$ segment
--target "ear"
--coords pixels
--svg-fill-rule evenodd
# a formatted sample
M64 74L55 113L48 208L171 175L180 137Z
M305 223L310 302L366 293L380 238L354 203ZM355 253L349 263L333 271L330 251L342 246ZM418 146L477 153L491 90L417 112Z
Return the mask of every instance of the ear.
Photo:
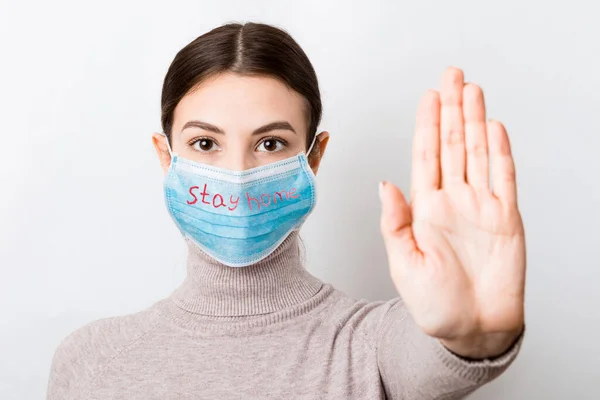
M321 161L326 149L329 139L330 135L328 131L323 131L317 135L317 138L310 155L309 156L309 164L315 175L317 174Z
M166 137L158 133L153 133L152 137L152 141L162 169L165 176L166 175L171 161L171 157L167 146Z

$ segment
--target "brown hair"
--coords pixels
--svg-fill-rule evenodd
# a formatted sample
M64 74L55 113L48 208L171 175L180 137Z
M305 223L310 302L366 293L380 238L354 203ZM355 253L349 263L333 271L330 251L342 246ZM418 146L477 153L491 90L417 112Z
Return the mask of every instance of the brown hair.
M228 71L249 76L269 76L280 80L292 89L302 95L306 102L306 112L308 123L307 146L313 139L322 116L322 106L317 78L313 66L304 52L291 36L284 30L267 24L248 22L244 24L236 23L229 23L216 28L200 36L187 45L177 53L168 70L163 83L161 103L161 120L163 131L171 142L171 131L173 123L174 110L181 99L201 82L212 75ZM315 148L319 147L316 141Z

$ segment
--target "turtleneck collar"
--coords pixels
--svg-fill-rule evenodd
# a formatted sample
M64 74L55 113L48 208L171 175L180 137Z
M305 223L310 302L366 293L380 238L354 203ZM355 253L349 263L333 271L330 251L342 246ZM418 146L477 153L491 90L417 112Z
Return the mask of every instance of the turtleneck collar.
M217 261L205 253L190 240L186 239L188 248L187 275L182 284L169 297L179 308L197 314L209 316L248 316L271 313L300 303L312 297L321 289L323 282L308 272L302 263L299 246L299 234L294 230L272 254L257 263L246 267L229 267Z

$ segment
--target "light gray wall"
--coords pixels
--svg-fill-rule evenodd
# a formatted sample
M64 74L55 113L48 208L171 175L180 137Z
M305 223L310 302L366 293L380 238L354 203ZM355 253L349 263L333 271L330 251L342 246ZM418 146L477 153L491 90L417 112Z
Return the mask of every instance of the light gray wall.
M50 359L60 338L92 319L140 310L178 285L184 274L184 246L163 205L161 174L151 146L150 133L159 129L159 102L162 79L175 52L197 36L227 20L256 20L285 27L306 50L320 77L325 111L323 125L333 136L319 176L320 204L302 232L308 249L309 270L352 295L383 300L395 295L378 229L377 181L388 178L404 189L409 189L410 147L417 101L426 88L435 87L445 65L462 66L468 80L481 84L487 96L489 116L503 120L509 131L516 159L521 208L526 226L528 249L527 314L528 336L520 356L510 371L471 397L477 399L597 399L600 376L599 312L600 252L599 177L600 33L595 2L501 1L496 3L476 1L371 1L353 5L346 1L182 1L169 5L165 2L0 1L0 107L2 133L0 143L0 393L2 400L43 398Z

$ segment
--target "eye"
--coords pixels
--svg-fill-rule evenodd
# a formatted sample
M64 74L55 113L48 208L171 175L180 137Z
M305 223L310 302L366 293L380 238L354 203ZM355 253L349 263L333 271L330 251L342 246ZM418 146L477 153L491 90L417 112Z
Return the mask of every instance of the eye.
M194 149L200 152L211 152L216 151L220 149L218 145L215 142L215 141L209 138L196 138L191 144Z
M274 152L282 150L286 145L286 143L282 140L276 138L270 137L272 138L266 138L260 143L259 144L257 148L258 151L269 152Z

